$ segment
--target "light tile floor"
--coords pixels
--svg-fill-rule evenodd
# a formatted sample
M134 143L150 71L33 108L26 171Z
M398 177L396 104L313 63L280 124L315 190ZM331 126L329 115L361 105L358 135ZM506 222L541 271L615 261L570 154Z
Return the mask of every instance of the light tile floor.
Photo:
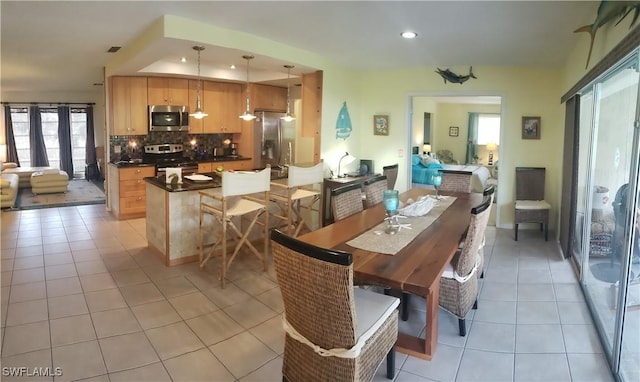
M216 263L211 261L203 272L194 263L168 268L146 247L144 219L117 221L99 205L23 211L1 212L1 247L2 367L24 367L32 373L47 367L63 371L54 381L81 380L104 381L280 381L284 336L280 321L283 307L273 269L264 274L252 256L241 257L231 270L226 289L219 288ZM560 258L557 244L543 241L538 231L523 231L519 242L513 242L512 232L489 227L487 234L485 277L481 282L478 310L469 313L467 337L458 337L456 319L441 311L438 349L431 362L400 354L396 358L396 381L608 381L612 379L583 296L569 263ZM401 330L424 335L424 302L414 297L410 302L411 314L408 322L401 322ZM375 379L384 381L384 362ZM22 380L36 381L53 379L28 377ZM20 379L3 375L3 382Z

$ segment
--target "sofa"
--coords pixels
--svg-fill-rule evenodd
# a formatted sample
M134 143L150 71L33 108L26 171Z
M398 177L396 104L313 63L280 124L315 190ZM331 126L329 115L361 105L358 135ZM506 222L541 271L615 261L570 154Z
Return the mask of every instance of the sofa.
M0 174L0 208L9 208L14 207L17 197L18 192L19 176L16 174L6 174L2 173L4 174Z
M31 187L31 177L33 173L38 172L49 171L58 169L51 167L15 167L11 164L5 163L2 170L2 174L16 174L19 178L19 188L27 188Z
M68 174L64 171L56 169L51 169L47 170L34 172L31 176L30 180L31 190L34 195L49 193L64 193L68 191Z

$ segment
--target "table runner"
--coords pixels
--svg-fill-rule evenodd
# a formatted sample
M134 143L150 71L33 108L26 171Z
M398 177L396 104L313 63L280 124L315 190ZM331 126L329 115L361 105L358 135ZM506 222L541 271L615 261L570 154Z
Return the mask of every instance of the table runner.
M411 224L411 229L401 228L395 235L389 235L384 232L388 222L384 221L368 231L345 243L355 248L391 255L394 255L411 242L419 234L430 225L451 205L455 202L456 197L450 196L441 196L441 198L425 216L400 218L398 223L405 224Z

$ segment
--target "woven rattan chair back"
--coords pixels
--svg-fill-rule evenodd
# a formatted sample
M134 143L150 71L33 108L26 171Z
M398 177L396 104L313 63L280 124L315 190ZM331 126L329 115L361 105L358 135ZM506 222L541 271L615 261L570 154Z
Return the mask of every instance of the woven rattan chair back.
M365 207L369 208L383 201L384 191L388 188L387 177L384 175L380 175L366 180L364 183L365 201Z
M469 228L466 235L462 249L458 255L454 257L452 264L454 269L458 275L465 277L474 269L478 252L484 240L484 234L488 222L492 198L489 196L485 196L482 203L471 210L471 216Z
M363 211L362 192L361 185L356 183L331 190L331 203L333 216L335 221L341 220L357 213Z
M442 174L442 182L439 190L447 192L458 192L471 193L471 179L472 173L465 171L439 170Z
M516 200L544 200L545 176L545 168L529 167L516 167Z
M286 320L298 333L314 344L325 349L343 348L348 349L355 345L357 332L353 291L353 278L352 255L346 252L329 250L313 246L274 230L271 235L271 246L276 273L283 300ZM283 366L283 373L290 381L317 380L354 381L356 373L354 359L318 356L310 347L295 340L287 334Z
M491 199L491 201L492 203L495 197L495 189L496 189L495 185L491 184L490 184L486 186L483 191L483 196L489 196Z
M398 164L392 164L394 165L383 166L383 173L387 178L387 188L390 189L394 189L397 178L398 172Z

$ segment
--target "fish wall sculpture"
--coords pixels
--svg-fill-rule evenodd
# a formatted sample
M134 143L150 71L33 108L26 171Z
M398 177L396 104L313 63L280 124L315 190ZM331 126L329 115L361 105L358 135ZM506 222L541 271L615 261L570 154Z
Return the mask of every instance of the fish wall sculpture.
M640 1L612 1L602 0L598 8L596 18L592 24L583 26L575 30L574 33L584 32L589 33L591 39L590 44L587 61L585 68L588 68L592 52L595 36L598 29L617 18L620 18L615 25L619 24L632 10L635 10L633 18L631 23L630 28L634 25L637 20L640 13Z
M454 73L448 69L443 70L438 67L436 73L440 74L446 84L448 81L452 83L457 83L461 84L465 82L471 78L478 79L472 72L472 68L471 66L468 75L458 75Z

